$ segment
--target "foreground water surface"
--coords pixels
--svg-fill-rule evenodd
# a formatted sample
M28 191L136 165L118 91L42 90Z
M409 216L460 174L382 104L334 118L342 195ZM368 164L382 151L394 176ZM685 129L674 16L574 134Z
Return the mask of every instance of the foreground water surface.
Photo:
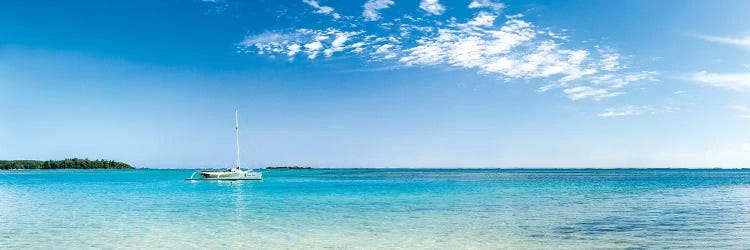
M119 248L172 248L187 249L210 248L333 248L448 249L529 248L691 248L750 249L750 170L427 170L405 169L318 169L314 170L277 170L264 173L264 181L204 182L182 180L192 174L191 170L88 170L0 171L0 249Z

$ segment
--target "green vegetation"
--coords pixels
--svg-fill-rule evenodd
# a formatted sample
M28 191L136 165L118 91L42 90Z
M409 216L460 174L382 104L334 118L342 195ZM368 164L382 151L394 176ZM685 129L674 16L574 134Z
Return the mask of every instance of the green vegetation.
M265 169L311 169L311 167L302 167L298 166L294 165L296 166L284 166L268 167Z
M0 170L19 169L133 169L133 167L125 163L108 160L95 160L72 158L73 159L40 161L36 160L0 160Z

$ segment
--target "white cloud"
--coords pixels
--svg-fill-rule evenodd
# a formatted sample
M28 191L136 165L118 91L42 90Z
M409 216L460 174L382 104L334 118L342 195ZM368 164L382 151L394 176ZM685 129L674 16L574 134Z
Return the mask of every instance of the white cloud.
M477 26L482 26L489 27L493 26L494 22L497 17L498 16L485 12L480 12L476 17L467 23L468 27Z
M468 8L490 8L496 11L499 11L506 7L503 3L495 2L493 2L489 0L474 0L469 4Z
M305 51L308 55L308 58L311 59L315 59L317 56L320 50L323 46L321 42L320 41L316 41L304 45Z
M603 59L601 61L601 69L607 71L616 71L620 69L620 58L619 54L613 53L611 54L607 54L603 55Z
M446 10L444 6L440 4L438 0L422 0L419 5L419 8L433 15L439 15L443 14L445 10Z
M715 87L723 88L738 91L750 91L750 73L710 73L706 71L702 71L690 74L689 74L680 78L707 85Z
M363 46L366 44L363 42L358 42L353 44L349 47L353 47L352 52L356 53L360 53L365 50L364 49Z
M300 45L295 43L296 44L292 44L288 46L287 45L288 53L287 51L287 56L292 57L297 53L300 51L301 47Z
M599 100L603 98L612 97L618 96L624 94L623 92L610 92L609 90L602 88L594 88L587 86L576 86L578 87L567 88L562 91L569 96L567 97L572 100L576 100L588 98L594 98L595 100Z
M305 3L316 9L315 13L321 14L330 15L335 19L337 19L341 17L338 13L334 12L334 8L333 8L329 6L322 6L315 0L301 0Z
M697 37L706 41L707 41L726 44L740 46L750 49L750 36L742 37L728 37L716 36L698 35L694 35Z
M548 28L539 27L523 19L524 15L501 15L481 9L472 17L462 20L452 17L443 22L408 15L379 23L377 32L358 30L366 21L380 19L378 10L389 7L394 1L370 0L365 5L364 19L360 20L350 20L350 24L320 30L300 29L290 32L269 32L247 37L238 44L238 50L244 54L257 50L258 54L271 56L280 55L292 58L302 51L311 59L316 59L321 51L327 59L338 53L349 53L364 57L367 61L390 62L396 63L386 68L434 66L444 66L474 70L479 73L494 76L506 81L515 80L532 80L540 84L539 91L558 89L571 100L591 99L596 100L625 94L628 87L636 83L657 80L658 73L649 71L635 72L624 71L629 67L621 62L623 56L613 49L603 46L594 46L587 48L570 48L569 36L557 35ZM502 4L476 0L470 4L474 8L486 8L501 9Z
M613 73L609 73L591 78L590 82L596 85L606 85L612 88L621 88L626 86L633 82L648 81L658 81L656 78L657 72L651 71L645 71L641 72L634 72L619 74Z
M382 55L383 59L391 59L396 57L397 55L396 53L391 50L395 46L392 44L384 44L377 48L375 52L373 53L380 55Z
M642 115L646 114L653 115L664 113L668 113L673 112L680 109L672 106L666 106L656 107L648 105L627 105L625 106L609 108L605 109L604 112L598 114L598 116L603 117L611 117L634 116Z
M373 21L381 19L379 11L382 9L390 8L389 7L394 4L394 0L368 0L363 6L364 10L363 15L366 21Z
M289 34L283 33L270 32L266 32L261 34L253 36L246 37L244 40L239 43L239 45L246 46L250 46L258 44L267 44L280 42L286 39L290 39Z
M357 32L337 32L339 33L335 33L335 39L331 42L330 47L324 50L324 53L326 57L330 57L332 56L334 52L338 52L346 50L345 43L349 40L349 36L350 37L357 34Z
M603 117L612 117L631 116L635 116L647 113L654 113L654 109L650 106L641 106L630 105L617 108L610 108L606 109L604 113L599 113L598 116Z
M258 49L258 54L262 55L285 54L291 62L295 56L303 48L309 59L316 59L321 50L326 57L331 57L334 53L344 51L348 49L353 50L361 50L366 43L362 42L357 42L351 45L347 45L351 38L362 33L362 31L342 31L332 28L324 30L319 30L299 29L295 31L286 33L272 32L268 32L253 36L249 36L236 45L240 53L247 53L254 49Z

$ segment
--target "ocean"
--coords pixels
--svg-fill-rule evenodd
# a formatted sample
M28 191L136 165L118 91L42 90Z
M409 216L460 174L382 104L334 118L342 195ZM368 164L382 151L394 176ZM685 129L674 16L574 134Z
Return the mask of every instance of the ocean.
M264 171L264 181L186 181L192 170L34 170L0 171L0 249L290 249L624 249L657 248L750 249L750 170L623 169L605 170L581 169L570 170L488 169L315 169Z

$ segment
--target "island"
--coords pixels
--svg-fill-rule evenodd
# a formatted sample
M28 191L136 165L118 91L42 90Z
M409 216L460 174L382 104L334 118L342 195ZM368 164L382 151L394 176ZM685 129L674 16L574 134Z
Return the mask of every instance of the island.
M268 167L265 169L275 169L279 170L280 169L289 170L306 169L313 169L310 167L304 167L298 166L294 165L296 166L282 166Z
M0 170L10 170L33 169L133 169L135 168L125 163L108 160L91 160L87 159L71 158L72 159L39 161L40 160L0 160Z

